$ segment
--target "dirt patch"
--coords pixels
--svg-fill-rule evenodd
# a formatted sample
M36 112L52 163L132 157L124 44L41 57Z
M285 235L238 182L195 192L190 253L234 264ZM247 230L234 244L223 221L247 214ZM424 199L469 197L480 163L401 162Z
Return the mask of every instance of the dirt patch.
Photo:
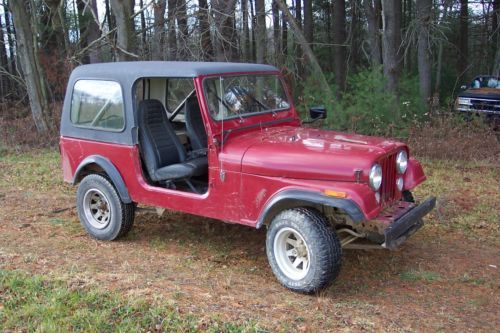
M490 165L423 161L429 179L415 193L420 198L433 194L438 196L438 208L427 218L427 224L398 251L344 251L342 272L333 285L317 295L309 296L293 293L280 286L269 268L265 254L265 231L182 214L166 212L159 218L153 209L138 211L132 232L118 242L100 242L89 238L79 223L75 208L75 189L61 182L58 154L51 152L38 154L9 156L0 161L3 172L0 179L0 269L15 269L68 281L73 288L96 288L115 291L129 298L163 299L182 314L193 314L203 322L207 318L219 318L223 321L254 321L273 332L400 331L495 331L500 324L500 263L498 213L495 208L500 200L498 192L498 167Z
M89 286L118 291L128 297L164 298L181 312L199 316L214 315L228 321L254 320L274 331L349 331L372 330L395 331L447 330L456 331L492 331L500 323L496 314L500 311L499 278L500 255L498 248L470 240L459 234L448 234L431 223L412 239L399 252L373 251L345 251L342 273L333 286L318 295L306 296L287 291L276 282L267 264L264 246L265 232L182 214L168 214L160 218L155 214L143 211L138 213L133 231L124 240L116 242L99 242L89 238L79 224L71 194L61 194L51 200L47 200L47 194L10 189L4 192L4 204L0 209L0 268L15 269L67 279L76 286Z

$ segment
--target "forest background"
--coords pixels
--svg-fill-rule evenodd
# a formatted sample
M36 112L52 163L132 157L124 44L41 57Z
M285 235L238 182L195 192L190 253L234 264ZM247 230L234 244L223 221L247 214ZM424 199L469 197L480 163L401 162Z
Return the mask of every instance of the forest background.
M274 64L284 73L294 93L300 111L314 105L325 105L330 115L324 127L364 133L406 138L415 127L427 122L435 115L452 112L454 99L462 86L478 74L498 74L500 63L500 41L499 36L500 0L333 0L228 0L0 0L0 116L6 128L13 128L4 120L24 119L23 125L36 128L35 133L57 133L60 111L68 77L72 69L80 64L114 61L153 60L236 61Z

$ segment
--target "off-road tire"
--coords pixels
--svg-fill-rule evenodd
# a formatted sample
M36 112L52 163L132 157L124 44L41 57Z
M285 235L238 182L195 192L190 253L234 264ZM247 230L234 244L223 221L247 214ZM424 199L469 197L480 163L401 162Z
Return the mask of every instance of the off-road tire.
M97 174L90 174L83 178L78 187L77 194L77 200L76 205L80 221L90 236L96 239L103 240L114 240L124 236L131 230L134 220L135 205L132 203L127 204L122 202L118 193L112 183L104 176ZM97 197L105 198L107 208L109 205L109 217L106 223L102 223L102 226L95 226L98 222L90 216L94 210L90 209L89 199L86 199L86 196L93 194Z
M294 208L282 212L275 216L269 225L267 232L266 245L266 250L269 263L273 272L281 284L287 288L294 291L308 294L316 292L326 287L333 282L340 272L342 252L340 241L324 216L316 210L305 208ZM305 276L298 279L282 270L279 266L277 256L280 256L280 249L275 249L274 245L278 242L277 238L284 230L292 230L300 235L308 249L309 261L309 268ZM291 262L293 257L288 257L288 251L285 259L281 259L281 263L288 258Z

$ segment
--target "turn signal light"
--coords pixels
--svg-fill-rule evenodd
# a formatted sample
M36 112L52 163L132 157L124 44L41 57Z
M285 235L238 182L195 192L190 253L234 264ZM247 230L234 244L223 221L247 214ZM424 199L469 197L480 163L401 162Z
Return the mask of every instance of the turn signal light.
M324 190L324 194L331 197L340 198L345 198L347 197L347 193L345 192L343 192L331 190L326 189L328 190Z

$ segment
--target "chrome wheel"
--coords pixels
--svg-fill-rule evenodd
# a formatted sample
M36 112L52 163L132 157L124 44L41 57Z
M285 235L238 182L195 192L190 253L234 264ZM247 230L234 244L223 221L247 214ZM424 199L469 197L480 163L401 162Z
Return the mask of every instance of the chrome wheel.
M90 189L84 194L83 204L83 208L85 216L87 220L91 226L97 229L103 229L109 224L111 217L111 209L108 200L104 194L100 191L96 189Z
M293 280L299 280L305 277L309 271L310 263L310 253L307 245L302 236L295 230L289 227L287 227L279 230L274 240L274 249L276 261L279 267L287 277Z

